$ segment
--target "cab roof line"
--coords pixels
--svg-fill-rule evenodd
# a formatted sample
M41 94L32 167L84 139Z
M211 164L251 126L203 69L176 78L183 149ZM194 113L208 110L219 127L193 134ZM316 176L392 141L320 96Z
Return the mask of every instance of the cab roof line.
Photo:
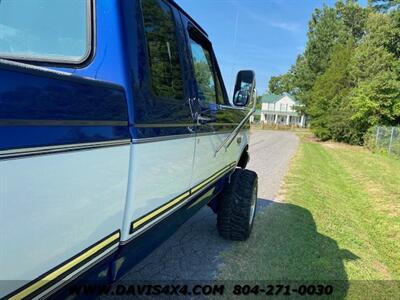
M187 12L183 10L184 9L173 0L166 0L170 3L191 21L197 28L198 29L207 37L209 37L207 32L190 16Z

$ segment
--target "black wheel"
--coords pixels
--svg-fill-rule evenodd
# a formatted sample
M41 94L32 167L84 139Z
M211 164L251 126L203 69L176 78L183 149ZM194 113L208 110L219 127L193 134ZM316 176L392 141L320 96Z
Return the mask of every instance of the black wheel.
M258 178L256 173L252 171L240 169L236 169L231 177L231 181L223 190L218 200L218 206L217 227L220 235L225 238L230 240L241 241L247 240L250 235L253 226L257 202Z

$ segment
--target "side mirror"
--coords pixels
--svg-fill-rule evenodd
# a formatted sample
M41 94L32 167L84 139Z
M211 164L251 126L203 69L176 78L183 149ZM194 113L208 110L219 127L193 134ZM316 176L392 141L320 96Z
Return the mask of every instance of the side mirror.
M256 104L254 100L256 83L255 79L255 75L254 71L243 70L238 73L236 81L235 88L233 96L233 105L243 107L247 106L252 107Z

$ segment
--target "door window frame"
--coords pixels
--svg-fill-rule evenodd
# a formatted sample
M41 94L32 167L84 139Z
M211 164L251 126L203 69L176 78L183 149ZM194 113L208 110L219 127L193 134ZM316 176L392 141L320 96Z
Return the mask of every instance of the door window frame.
M195 75L193 53L190 44L190 39L194 41L200 45L204 49L209 52L211 63L211 70L213 77L215 87L216 99L216 105L230 105L225 86L221 74L219 67L213 48L212 44L204 34L199 30L188 20L188 25L186 30L187 38L187 42L189 54L189 59L194 80L194 84L198 85ZM219 93L218 89L222 89ZM196 91L196 97L198 96ZM219 99L221 95L222 99Z

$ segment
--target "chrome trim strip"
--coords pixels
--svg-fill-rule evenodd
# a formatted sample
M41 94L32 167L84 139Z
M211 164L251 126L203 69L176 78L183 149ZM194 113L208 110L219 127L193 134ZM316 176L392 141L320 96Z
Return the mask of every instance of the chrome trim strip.
M187 134L177 135L165 136L148 138L134 139L132 141L133 144L140 144L158 142L165 141L182 139L191 138L195 137L197 135L194 133L192 134Z
M134 124L133 127L136 128L174 128L193 127L198 127L200 126L195 123L179 124L159 124L153 123L155 124ZM233 127L238 125L241 123L225 123L211 122L213 123L208 123L207 126L231 126Z
M14 119L2 119L0 122L0 126L128 126L128 121L119 121L97 120L38 120L30 119L32 120Z
M235 127L241 123L216 123L210 122L212 123L208 123L205 125L201 125L204 126L224 126L229 127L227 126L234 127Z
M217 132L213 131L213 132L198 133L188 134L177 135L165 136L148 138L134 139L132 141L133 144L140 144L158 142L164 141L175 140L190 138L195 137L209 136L222 135L230 134L234 131L225 131Z
M219 105L218 107L223 110L226 109L237 110L241 110L245 111L250 109L246 107L242 107L227 105Z
M19 67L28 70L33 70L43 72L60 76L71 76L71 73L66 72L47 68L33 65L28 63L23 63L1 57L0 60L0 64L13 67Z
M149 124L134 124L133 127L136 128L173 128L188 127L192 127L197 125L195 123L179 124L163 124L151 123Z
M49 154L53 154L62 152L66 152L95 149L98 148L113 147L127 145L131 144L131 139L125 139L123 140L109 141L88 143L76 144L62 145L41 147L23 148L7 150L0 151L0 160L5 159L9 159L28 156L44 155Z
M207 136L224 135L232 133L232 131L223 131L217 132L213 131L215 132L209 132L197 133L197 137Z

